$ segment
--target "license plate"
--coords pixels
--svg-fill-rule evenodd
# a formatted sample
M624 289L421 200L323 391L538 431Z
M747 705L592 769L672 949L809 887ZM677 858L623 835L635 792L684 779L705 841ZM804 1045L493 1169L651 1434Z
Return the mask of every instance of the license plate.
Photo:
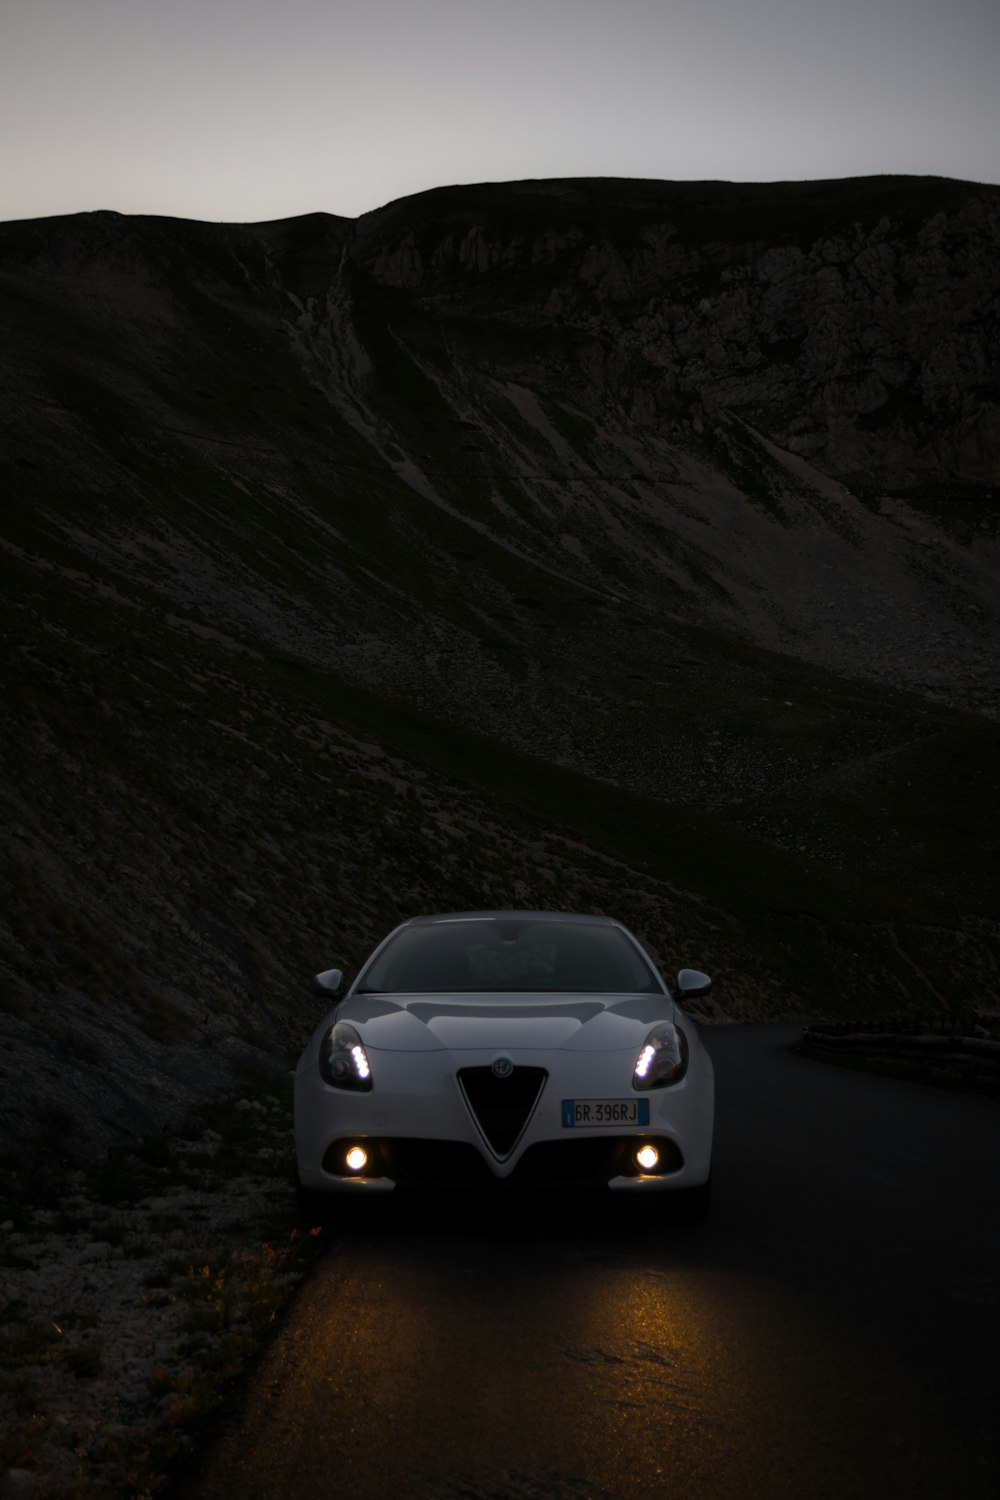
M562 1124L564 1128L589 1128L622 1125L649 1125L649 1100L643 1099L615 1100L611 1099L562 1100Z

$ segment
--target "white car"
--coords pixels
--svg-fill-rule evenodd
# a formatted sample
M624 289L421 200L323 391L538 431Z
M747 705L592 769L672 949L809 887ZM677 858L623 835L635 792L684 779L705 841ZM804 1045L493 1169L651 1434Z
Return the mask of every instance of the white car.
M592 1186L622 1194L668 1195L698 1218L709 1208L715 1085L711 1060L678 1001L707 993L712 981L698 970L682 969L672 990L634 936L619 922L603 917L558 913L505 911L416 917L398 927L377 947L345 994L339 969L315 976L313 990L335 1004L310 1039L295 1077L295 1131L300 1209L317 1215L334 1194L375 1195L411 1186L507 1189L519 1186Z

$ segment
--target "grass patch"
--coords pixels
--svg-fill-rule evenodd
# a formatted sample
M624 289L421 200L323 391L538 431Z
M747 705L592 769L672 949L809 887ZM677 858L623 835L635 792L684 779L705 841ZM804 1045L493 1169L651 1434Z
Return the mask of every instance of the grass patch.
M566 830L633 865L718 900L737 915L819 908L844 920L869 918L874 893L857 870L846 880L835 873L803 870L802 861L733 826L722 813L666 802L533 757L454 725L444 726L411 709L288 658L243 666L246 673L272 680L286 696L293 696L392 752L468 786L542 826ZM853 714L856 732L872 712L892 717L892 695L885 690L841 683L845 712ZM945 718L963 725L966 753L979 758L991 754L997 736L992 727L956 714ZM910 901L899 893L880 892L880 902L888 914L903 915ZM826 712L811 731L803 719L804 734L817 738L812 754L825 755ZM774 687L803 698L794 667L784 664L789 680ZM918 741L909 749L915 775L934 775L933 767L920 768ZM957 726L946 754L953 758L964 736ZM914 711L901 695L900 721ZM769 732L763 719L753 732Z
M104 1362L104 1345L102 1340L95 1339L86 1343L67 1349L64 1359L64 1364L71 1375L77 1379L92 1379L101 1374Z
M60 1328L52 1322L36 1322L31 1324L7 1326L0 1333L0 1366L6 1370L13 1370L25 1367L46 1365L60 1359L62 1335Z

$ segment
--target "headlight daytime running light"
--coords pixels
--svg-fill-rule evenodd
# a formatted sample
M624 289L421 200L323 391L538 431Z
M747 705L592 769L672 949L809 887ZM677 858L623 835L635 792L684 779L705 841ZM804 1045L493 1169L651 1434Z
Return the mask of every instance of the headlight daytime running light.
M319 1066L321 1075L327 1083L339 1088L362 1091L369 1091L372 1087L371 1067L365 1049L355 1028L346 1022L336 1022L325 1037L320 1045Z
M650 1032L636 1060L632 1081L634 1089L645 1090L662 1087L676 1083L685 1076L688 1064L688 1044L683 1031L674 1022L661 1022Z

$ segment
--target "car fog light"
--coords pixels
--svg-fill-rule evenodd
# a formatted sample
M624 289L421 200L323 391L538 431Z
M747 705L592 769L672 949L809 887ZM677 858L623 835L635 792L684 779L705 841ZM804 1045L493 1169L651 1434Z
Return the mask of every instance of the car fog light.
M347 1168L353 1172L358 1172L362 1171L366 1164L368 1159L366 1151L361 1146L354 1146L348 1150L345 1157Z
M634 1155L637 1165L645 1171L652 1171L657 1165L659 1161L659 1153L654 1146L648 1144L639 1148Z

